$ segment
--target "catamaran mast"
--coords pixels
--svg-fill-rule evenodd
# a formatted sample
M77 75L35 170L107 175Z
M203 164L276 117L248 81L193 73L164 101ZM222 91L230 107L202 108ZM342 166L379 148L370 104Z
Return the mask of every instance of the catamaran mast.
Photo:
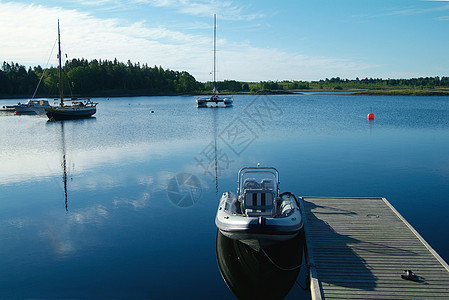
M58 46L59 50L58 54L59 62L59 83L60 101L60 105L63 106L63 94L62 73L61 52L60 33L59 18L58 20Z
M213 86L213 94L215 94L217 90L216 89L216 14L214 14L214 61L213 78L214 83Z

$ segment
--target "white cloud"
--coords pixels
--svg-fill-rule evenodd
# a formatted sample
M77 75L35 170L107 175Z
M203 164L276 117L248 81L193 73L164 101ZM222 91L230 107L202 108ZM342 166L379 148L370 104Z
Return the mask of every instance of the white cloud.
M55 215L53 211L44 218L40 218L37 220L30 220L28 227L38 228L37 234L44 242L48 242L58 258L62 258L68 255L72 255L86 247L89 247L97 244L99 240L98 236L94 234L86 234L88 224L102 224L105 220L109 218L109 212L107 207L97 204L70 212L65 216L58 214Z
M68 53L68 58L104 59L145 63L175 70L186 70L198 80L207 81L212 79L210 73L213 67L212 41L210 34L205 36L185 33L168 29L162 25L151 27L144 21L136 20L127 24L119 19L101 19L80 11L31 4L5 3L0 2L0 18L2 22L0 33L2 40L0 47L0 59L33 66L38 65L45 66L47 60L57 35L57 18L61 23L61 36L64 53ZM224 39L218 39L217 76L218 80L232 79L249 81L295 79L311 80L329 76L352 77L351 72L363 70L371 66L347 59L305 56L299 53L291 53L274 48L258 48L242 43L232 43ZM186 13L197 13L209 16L214 5L222 6L227 13L243 17L243 9L229 2L168 0L166 1L151 1L152 5L172 7ZM56 58L51 63L56 65ZM102 5L106 1L99 1Z
M228 49L219 52L219 59L217 64L219 80L228 79L234 79L244 81L275 80L316 80L328 77L350 77L362 71L375 66L361 62L354 61L347 59L327 57L313 57L296 53L291 53L277 49L266 48L266 49L257 48L247 45L243 47L236 45L231 45ZM243 70L250 70L250 72L234 72L234 70ZM257 73L256 80L254 78Z
M398 10L394 10L384 15L416 15L434 12L443 11L449 10L449 5L445 4L446 5L428 8L411 8ZM437 1L440 2L445 2L449 1L449 0L445 0L447 1Z
M66 10L59 8L50 8L39 6L11 3L0 3L0 18L2 22L0 29L0 36L2 36L2 43L0 50L0 57L4 60L11 60L24 64L39 64L44 65L56 37L57 21L59 17L61 24L61 37L65 52L68 52L69 57L83 57L89 59L99 58L106 59L112 59L116 58L121 61L147 62L151 64L155 64L174 69L183 65L183 61L179 54L179 43L187 53L195 53L190 49L194 46L201 47L207 40L199 36L186 35L179 32L174 32L162 27L149 28L142 22L135 23L125 26L121 25L117 19L98 19L76 10Z
M436 20L441 21L449 21L449 16L442 16L435 18Z
M21 229L27 226L30 222L29 218L25 217L15 217L17 218L13 218L7 219L1 222L4 226L5 224L18 229Z
M234 4L232 1L200 0L192 1L186 0L135 0L136 2L145 3L158 7L164 7L172 9L181 13L196 16L202 16L209 17L216 13L220 16L221 19L232 20L253 20L265 16L261 13L254 13L248 14L244 12L249 9L245 7Z
M114 206L117 207L126 206L130 206L137 210L137 209L141 209L146 207L148 205L150 198L150 193L146 192L142 192L139 196L135 198L129 197L130 198L125 198L115 199L113 202Z
M97 205L95 206L87 207L83 209L78 210L70 214L69 217L70 222L78 224L99 223L101 222L108 217L108 210L105 206L101 205Z

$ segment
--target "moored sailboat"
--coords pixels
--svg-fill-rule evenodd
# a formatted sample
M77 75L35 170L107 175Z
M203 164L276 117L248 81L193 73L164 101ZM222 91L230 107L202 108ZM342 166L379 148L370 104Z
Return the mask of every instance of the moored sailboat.
M213 79L213 88L212 95L206 96L201 96L196 99L197 106L200 107L207 107L209 102L210 103L215 103L217 106L219 103L223 103L225 107L229 107L233 105L233 97L231 96L220 96L216 87L216 16L214 13L214 56Z
M89 118L96 113L96 107L97 103L92 102L89 98L81 99L74 99L70 100L72 104L68 105L64 104L63 98L61 98L59 105L55 106L51 106L45 109L47 117L51 120L61 120L80 119Z
M61 45L60 38L60 34L59 19L58 21L58 44L59 52L58 50L59 70L59 98L55 106L46 107L45 110L47 117L51 120L57 120L80 119L89 118L96 113L96 107L98 103L93 102L90 98L72 98L69 100L64 100L63 83L62 78ZM63 102L72 102L69 104Z

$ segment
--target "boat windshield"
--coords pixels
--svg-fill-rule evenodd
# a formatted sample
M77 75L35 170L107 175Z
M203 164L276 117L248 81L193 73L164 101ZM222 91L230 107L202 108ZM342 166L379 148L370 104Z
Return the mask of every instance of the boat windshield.
M252 168L244 168L239 171L238 195L241 195L245 193L245 190L259 190L270 191L276 195L278 195L279 185L279 176L278 172L275 168L269 167L256 167Z

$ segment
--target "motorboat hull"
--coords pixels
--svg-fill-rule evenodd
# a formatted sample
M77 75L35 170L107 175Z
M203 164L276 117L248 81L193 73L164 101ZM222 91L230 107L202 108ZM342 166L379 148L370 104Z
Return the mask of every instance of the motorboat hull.
M5 105L1 107L0 110L0 111L5 112L14 112L16 109L16 105L8 106L9 105Z

